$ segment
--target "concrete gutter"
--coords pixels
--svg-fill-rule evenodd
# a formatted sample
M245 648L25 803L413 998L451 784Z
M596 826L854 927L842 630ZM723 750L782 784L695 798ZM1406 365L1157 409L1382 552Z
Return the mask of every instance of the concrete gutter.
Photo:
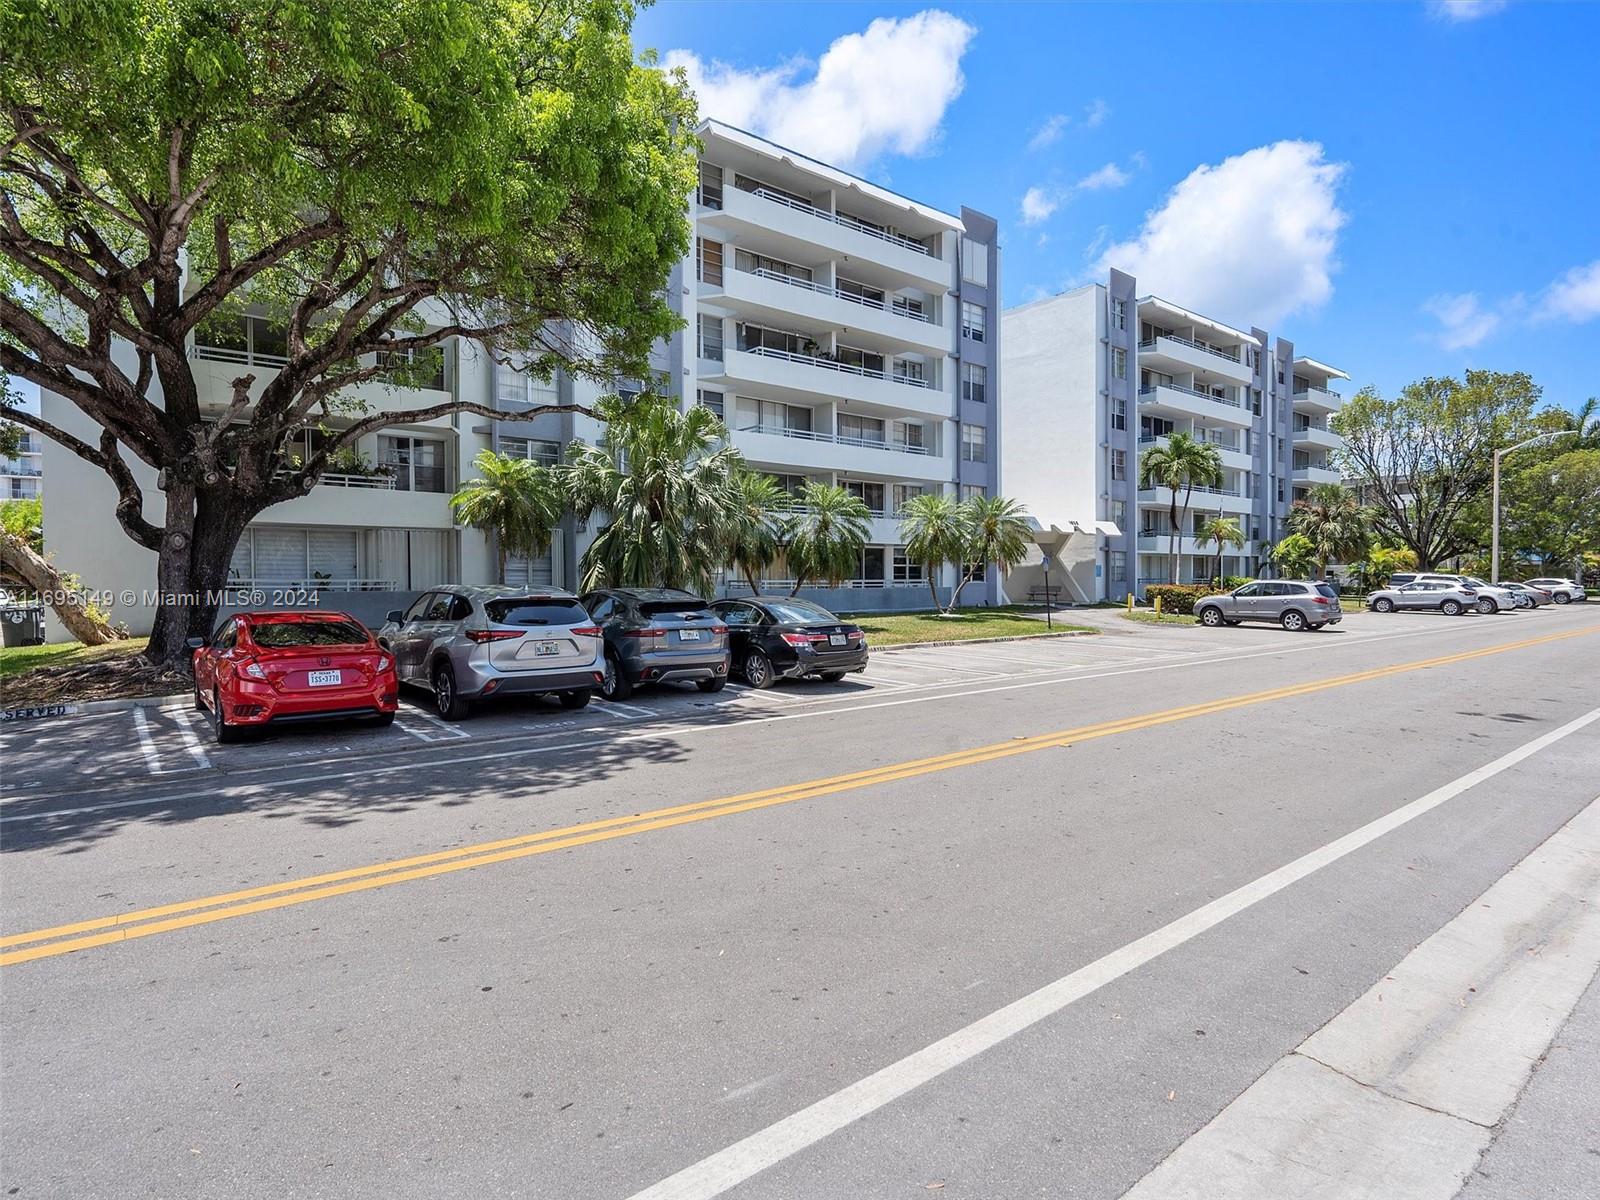
M1450 1200L1461 1189L1561 1028L1600 969L1600 802L1599 797L1361 997L1277 1064L1124 1195L1124 1200L1281 1200L1288 1196L1326 1200Z

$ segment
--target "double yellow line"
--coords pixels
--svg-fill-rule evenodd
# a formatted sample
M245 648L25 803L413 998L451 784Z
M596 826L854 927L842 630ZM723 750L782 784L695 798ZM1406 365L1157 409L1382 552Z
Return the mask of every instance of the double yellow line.
M1304 683L983 746L795 784L608 819L302 878L7 936L0 939L0 966L6 966L397 884L891 782L1167 724L1239 708L1306 695L1376 679L1456 663L1597 632L1586 628Z

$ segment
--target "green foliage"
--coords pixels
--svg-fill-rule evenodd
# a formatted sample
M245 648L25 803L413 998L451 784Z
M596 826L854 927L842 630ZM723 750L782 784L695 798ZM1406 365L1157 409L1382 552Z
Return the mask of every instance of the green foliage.
M796 579L791 595L808 579L824 580L833 587L853 576L859 567L862 552L870 534L870 510L861 499L839 486L813 481L806 484L797 498L797 509L788 527L787 559Z
M1515 563L1527 563L1544 572L1567 574L1584 552L1600 550L1600 448L1559 449L1573 444L1572 439L1563 439L1551 451L1520 454L1503 462L1501 533L1502 571L1512 570Z
M710 593L713 568L723 561L729 542L728 515L739 511L734 482L744 460L728 443L726 426L708 409L697 405L684 413L672 399L645 394L630 404L608 396L595 407L607 427L598 445L572 444L563 474L576 515L585 522L598 511L608 519L582 558L583 586L669 586Z
M1350 564L1350 574L1359 588L1366 591L1375 590L1386 586L1391 576L1397 572L1416 570L1416 554L1407 548L1376 546L1371 549L1365 557Z
M962 590L980 567L994 563L1003 575L1025 558L1033 544L1033 529L1028 520L1027 510L1017 501L1003 496L977 496L965 502L963 508L969 534L964 553L967 567L951 598L951 609L957 607Z
M553 471L528 459L511 457L484 450L473 461L479 477L467 483L452 496L450 503L457 520L491 535L495 540L498 568L497 582L506 583L507 559L512 556L535 557L544 553L567 504L564 490Z
M1295 501L1287 520L1290 532L1304 536L1313 548L1313 576L1322 579L1329 562L1353 562L1363 558L1372 542L1373 528L1372 514L1361 507L1354 494L1339 484L1321 484L1312 488L1305 499Z
M1177 541L1186 519L1194 486L1217 487L1224 479L1220 453L1215 445L1197 440L1185 433L1174 433L1164 445L1152 446L1141 455L1139 462L1139 482L1141 487L1165 487L1171 489L1169 512L1169 560L1173 584L1178 581L1180 562Z
M936 584L938 571L948 562L962 562L972 536L968 516L954 495L941 491L921 494L908 500L902 509L900 531L908 558L922 565L935 609L940 609Z
M1221 574L1223 553L1226 545L1241 550L1247 543L1247 539L1242 529L1238 518L1230 517L1223 517L1219 515L1208 519L1203 523L1197 535L1197 540L1202 546L1209 542L1216 546L1216 571L1213 577L1220 578Z
M793 500L775 478L770 475L741 466L734 470L728 497L730 506L722 521L725 558L744 575L754 595L759 593L759 578L781 555Z
M1289 578L1305 578L1311 575L1317 563L1317 549L1309 538L1299 533L1291 533L1270 548L1268 557L1282 576Z
M1192 615L1196 602L1207 595L1214 594L1214 590L1207 585L1173 584L1157 584L1146 587L1146 599L1153 605L1157 598L1160 598L1163 614Z

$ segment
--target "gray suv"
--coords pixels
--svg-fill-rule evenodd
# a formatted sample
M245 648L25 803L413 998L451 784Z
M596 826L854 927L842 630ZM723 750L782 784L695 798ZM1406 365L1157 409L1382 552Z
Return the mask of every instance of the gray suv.
M1326 582L1271 580L1255 580L1229 593L1204 597L1195 604L1194 612L1201 624L1208 626L1237 625L1245 621L1263 621L1277 623L1287 630L1317 629L1342 621L1342 611L1337 591Z
M728 628L723 618L708 610L707 601L691 593L674 588L602 588L584 595L581 601L603 633L605 645L601 694L607 700L625 701L640 684L693 680L703 692L717 692L726 685L729 667Z
M602 633L573 594L556 589L529 590L490 586L445 586L424 593L408 609L391 611L377 639L394 653L399 682L431 689L438 714L451 722L468 716L473 702L494 696L556 694L565 709L582 709L603 679Z

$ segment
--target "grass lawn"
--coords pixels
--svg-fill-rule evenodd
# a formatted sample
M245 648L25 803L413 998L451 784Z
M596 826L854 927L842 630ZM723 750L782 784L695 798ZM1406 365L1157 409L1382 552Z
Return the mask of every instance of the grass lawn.
M38 667L77 665L105 658L142 651L147 644L148 638L132 638L90 648L76 642L59 644L0 648L0 679L8 679Z
M1159 615L1149 609L1136 609L1122 614L1125 619L1139 623L1169 625L1195 625L1198 621L1193 615L1168 613L1164 612Z
M857 624L866 632L870 646L884 646L927 642L1050 633L1042 619L1034 619L1003 608L959 609L952 617L941 617L929 612L897 614L840 614L844 618ZM1052 631L1077 630L1094 631L1085 626L1069 624L1056 615Z

